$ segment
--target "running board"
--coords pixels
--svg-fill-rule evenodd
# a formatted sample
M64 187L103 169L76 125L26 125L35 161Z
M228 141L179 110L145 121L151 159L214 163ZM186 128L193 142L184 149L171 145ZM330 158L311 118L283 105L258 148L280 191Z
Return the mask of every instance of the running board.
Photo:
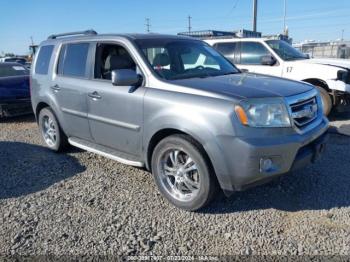
M71 145L90 152L98 154L105 157L119 162L127 165L139 167L144 167L144 163L140 162L135 159L129 159L133 157L126 154L109 148L104 146L98 145L95 144L78 138L71 137L67 140Z

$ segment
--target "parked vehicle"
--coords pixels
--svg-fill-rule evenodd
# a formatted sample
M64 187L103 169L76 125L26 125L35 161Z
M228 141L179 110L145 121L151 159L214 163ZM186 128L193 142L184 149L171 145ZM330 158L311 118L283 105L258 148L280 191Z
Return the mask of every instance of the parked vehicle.
M0 58L0 62L6 62L15 63L19 63L23 65L25 65L27 61L25 58L17 57L2 57L4 58Z
M340 110L345 110L350 102L350 61L338 59L311 59L307 56L284 41L280 40L272 40L261 38L240 38L222 39L221 38L204 40L220 52L240 69L251 72L281 77L306 82L315 85L321 93L325 113L327 116L335 105Z
M188 210L196 210L206 205L215 195L217 184L228 195L232 193L266 181L315 161L322 154L325 144L328 121L322 112L320 93L310 84L251 74L243 74L216 51L204 42L184 37L150 34L100 35L92 31L53 35L41 44L31 70L32 86L32 104L42 136L48 147L59 152L68 144L99 154L129 165L144 167L153 173L157 185L162 193L173 205Z
M29 72L23 65L16 63L0 63L0 118L5 117L21 115L25 114L32 113L32 109L30 97L29 80Z

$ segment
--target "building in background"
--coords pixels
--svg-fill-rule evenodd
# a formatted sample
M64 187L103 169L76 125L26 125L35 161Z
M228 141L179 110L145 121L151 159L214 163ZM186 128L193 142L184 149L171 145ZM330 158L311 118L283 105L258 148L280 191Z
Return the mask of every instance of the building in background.
M310 57L319 58L335 58L350 59L350 42L346 41L339 41L329 42L331 41L324 42L308 41L304 41L306 42L297 43L293 44L294 47L298 49L302 52L310 55Z
M189 36L202 39L203 38L231 38L260 38L262 34L259 32L255 32L250 30L242 29L241 30L235 31L228 31L208 30L201 30L197 31L185 32L178 33L178 35L187 36Z

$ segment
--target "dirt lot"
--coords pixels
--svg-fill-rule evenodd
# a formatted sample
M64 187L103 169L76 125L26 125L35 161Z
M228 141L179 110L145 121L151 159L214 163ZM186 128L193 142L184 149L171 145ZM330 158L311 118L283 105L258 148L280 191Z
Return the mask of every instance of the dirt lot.
M0 255L21 254L97 254L101 255L112 254L168 254L214 255L235 254L337 254L350 255L350 138L335 132L350 133L350 115L332 116L332 124L340 129L333 128L328 148L325 155L320 162L301 171L293 173L267 185L236 194L228 199L220 195L214 203L199 213L191 213L179 210L167 203L158 192L151 175L139 169L126 166L96 155L75 149L71 149L65 154L56 154L46 149L40 139L37 127L33 117L23 117L0 122Z

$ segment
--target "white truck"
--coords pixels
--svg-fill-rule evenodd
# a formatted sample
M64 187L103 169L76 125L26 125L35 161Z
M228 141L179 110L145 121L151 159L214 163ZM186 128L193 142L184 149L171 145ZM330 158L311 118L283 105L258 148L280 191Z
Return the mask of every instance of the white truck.
M244 71L281 77L301 81L307 82L316 86L320 90L325 114L328 115L333 107L337 107L339 111L343 111L350 102L350 60L334 59L313 59L297 50L286 42L281 40L275 40L260 38L229 38L231 39L216 38L203 40L220 52L240 69Z

